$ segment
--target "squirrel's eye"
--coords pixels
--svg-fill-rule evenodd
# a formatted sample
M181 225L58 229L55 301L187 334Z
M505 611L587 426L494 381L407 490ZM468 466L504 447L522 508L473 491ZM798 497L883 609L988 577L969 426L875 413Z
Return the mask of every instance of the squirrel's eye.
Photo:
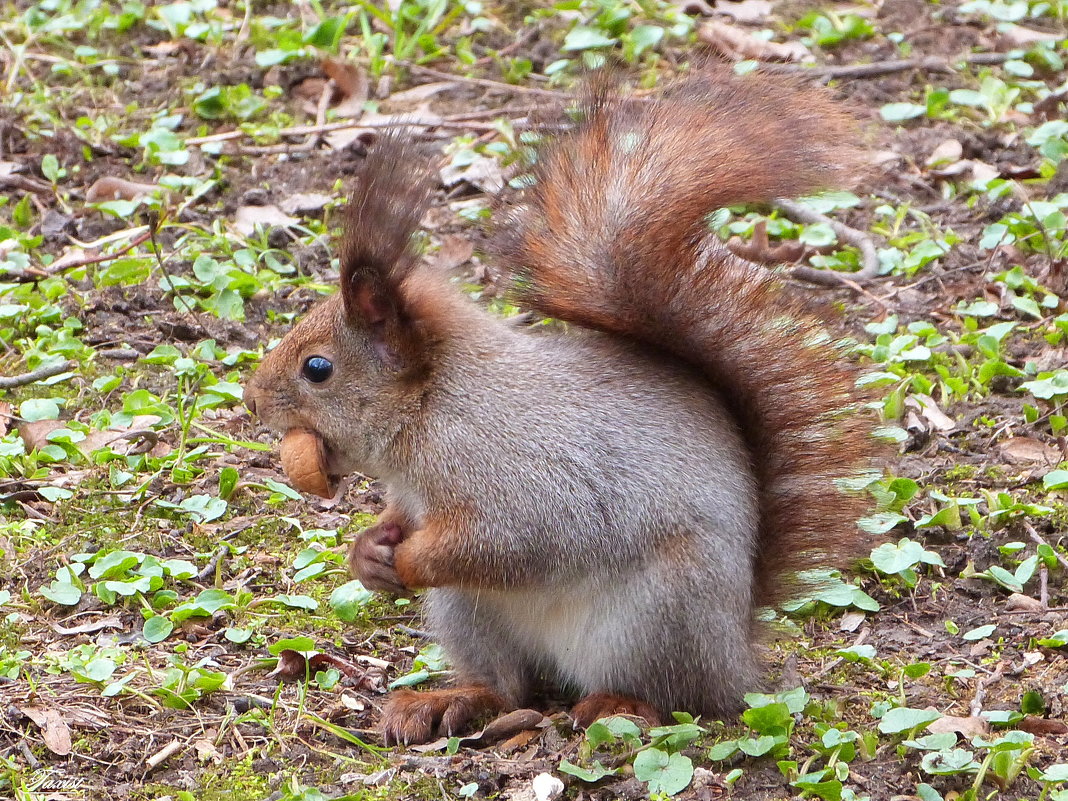
M332 375L333 369L333 363L328 359L321 356L310 356L305 361L303 365L302 372L303 376L309 381L313 383L321 383L326 381Z

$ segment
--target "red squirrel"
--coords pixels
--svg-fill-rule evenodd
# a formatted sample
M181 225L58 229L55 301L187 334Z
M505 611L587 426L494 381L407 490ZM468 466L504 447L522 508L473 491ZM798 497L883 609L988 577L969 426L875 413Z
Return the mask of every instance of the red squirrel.
M428 691L396 690L384 703L381 725L386 743L414 743L463 730L478 717L523 705L539 681L578 696L571 716L582 727L607 714L631 712L656 724L675 710L718 716L740 709L743 694L762 685L755 612L796 595L798 571L854 558L863 542L855 524L864 502L838 492L834 482L868 465L872 450L867 421L844 411L856 403L855 372L819 324L784 296L770 272L734 256L709 230L708 215L727 204L762 202L848 184L861 162L852 119L815 86L754 75L743 77L713 70L701 72L651 99L625 99L606 83L592 88L579 121L540 146L529 184L490 240L496 263L514 276L514 295L521 306L569 324L556 332L522 330L479 306L418 259L410 242L429 203L432 171L403 134L384 135L367 158L344 218L340 293L317 306L267 355L246 389L247 406L274 430L311 436L331 477L355 471L379 479L386 488L386 511L351 546L350 567L368 588L396 594L424 588L427 623L456 670L453 687Z

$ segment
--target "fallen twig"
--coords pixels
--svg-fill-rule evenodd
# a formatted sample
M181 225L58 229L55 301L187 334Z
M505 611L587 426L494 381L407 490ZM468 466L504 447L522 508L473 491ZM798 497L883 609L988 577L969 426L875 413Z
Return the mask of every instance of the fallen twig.
M495 132L497 128L491 123L472 122L470 113L454 115L432 120L404 119L377 121L355 119L317 125L301 125L280 129L278 137L291 137L316 135L354 128L388 128L403 127L430 128L462 128ZM248 132L241 130L233 130L185 140L186 145L199 145L227 141L252 136ZM287 146L289 151L295 148L307 149L307 142L300 145Z
M871 78L913 69L930 72L951 73L956 71L957 65L964 64L999 64L1009 60L1011 56L1007 53L971 53L956 59L949 59L935 56L919 58L889 60L864 64L810 66L761 62L758 67L759 71L780 74L803 75L826 80Z
M146 760L146 767L148 771L153 769L182 749L185 744L180 740L176 739Z
M1051 549L1058 560L1065 569L1068 569L1068 558L1051 547L1046 542L1031 524L1025 521L1024 527L1032 541L1040 545L1045 545Z
M215 574L223 558L230 553L230 549L228 545L224 544L219 546L211 558L202 570L197 574L196 578L199 582L203 582L207 580Z
M999 662L995 670L989 675L978 680L976 686L976 690L969 708L971 717L979 717L982 710L983 697L988 686L992 684L1001 678L1005 669L1005 662Z
M1040 616L1052 613L1057 613L1068 612L1068 606L1051 607L1047 607L1038 609L1026 609L1004 610L999 610L995 613L997 616L1010 615L1033 615Z
M74 361L64 361L64 362L43 366L31 372L13 376L0 376L0 389L11 389L27 385L74 369L78 364Z
M63 263L57 269L44 271L49 275L57 274L73 269L105 262L118 258L147 241L151 238L151 231L147 229L124 246L111 253L94 256Z
M403 624L398 624L394 627L399 631L417 639L424 639L428 640L433 638L429 632L413 628Z
M109 348L105 349L100 349L96 351L96 355L102 358L112 359L120 361L131 360L137 360L142 356L141 352L131 348Z
M825 224L832 228L839 240L856 247L860 250L862 269L847 276L851 281L858 282L869 280L878 276L880 267L874 241L864 232L846 225L795 201L784 199L777 199L773 205L795 221L807 224Z
M517 85L489 79L469 77L441 71L415 64L407 64L406 66L414 72L427 76L445 80L461 82L510 93L521 94L528 94L557 99L570 97L570 93L533 87Z

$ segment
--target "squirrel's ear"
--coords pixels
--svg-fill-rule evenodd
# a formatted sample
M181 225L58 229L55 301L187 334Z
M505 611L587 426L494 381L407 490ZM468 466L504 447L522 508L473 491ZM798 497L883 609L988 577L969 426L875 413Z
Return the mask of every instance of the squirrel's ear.
M397 132L391 132L379 138L357 175L359 183L344 211L344 233L340 252L342 297L349 324L368 331L375 351L386 364L395 369L404 369L419 353L418 329L410 314L403 292L404 281L414 269L417 260L410 243L429 202L430 164L417 150L410 139Z
M366 332L376 356L388 368L399 371L408 365L413 355L418 352L418 344L415 340L415 333L407 323L407 315L402 311L399 296L387 288L374 286L372 282L364 280L357 274L353 280L342 281L342 296L349 324Z

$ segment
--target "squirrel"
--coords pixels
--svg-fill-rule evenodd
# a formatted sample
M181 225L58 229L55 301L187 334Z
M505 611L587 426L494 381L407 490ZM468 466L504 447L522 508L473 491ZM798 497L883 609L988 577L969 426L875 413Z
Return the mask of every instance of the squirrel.
M626 98L609 80L589 88L580 119L539 146L531 178L489 239L489 251L512 276L518 304L566 325L523 329L484 309L419 260L411 241L429 204L433 173L408 136L382 135L363 164L344 216L339 293L319 304L267 354L245 390L246 406L274 430L313 438L331 478L356 471L384 483L387 504L377 523L357 536L348 557L352 573L369 589L398 594L424 588L428 626L456 670L454 686L429 691L395 690L382 706L381 725L385 743L419 743L523 704L545 683L580 698L571 711L577 727L615 713L635 714L655 725L677 710L716 716L738 712L745 692L762 687L759 610L797 595L798 572L859 556L864 499L841 494L834 483L872 464L871 425L856 413L856 370L815 318L786 296L769 270L738 258L710 231L708 215L729 204L758 203L851 184L862 162L853 119L820 88L796 81L704 70L649 99Z

